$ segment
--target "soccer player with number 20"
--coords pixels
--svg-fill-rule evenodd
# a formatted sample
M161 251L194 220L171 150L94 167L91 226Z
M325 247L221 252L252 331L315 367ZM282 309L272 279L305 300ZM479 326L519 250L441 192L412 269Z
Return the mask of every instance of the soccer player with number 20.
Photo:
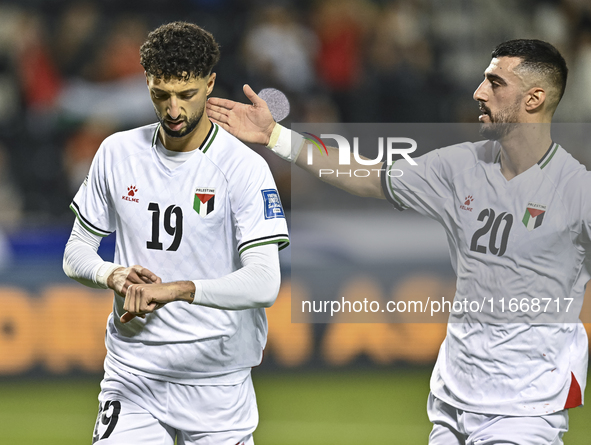
M386 199L399 210L410 208L441 223L445 227L457 280L456 300L472 302L492 301L498 305L485 318L469 312L452 315L431 379L428 412L433 428L428 442L432 445L496 444L559 445L568 427L568 409L581 405L587 376L588 341L583 324L578 320L586 284L590 280L591 228L591 174L551 138L550 123L566 86L567 68L564 59L552 45L538 40L513 40L498 45L473 97L480 105L481 134L488 140L474 143L467 142L433 151L415 160L418 165L412 166L402 159L395 166L404 174L388 175L390 165L368 177L325 175L320 178L353 194ZM335 148L309 166L301 152L303 137L274 123L265 103L246 85L244 90L252 106L212 97L206 106L211 119L244 141L263 144L280 156L317 175L320 169L337 169L339 157ZM499 310L503 297L507 303L515 298L531 302L534 307L517 317ZM562 301L564 305L547 307L548 313L536 323L536 301ZM353 160L349 168L366 168ZM566 302L573 302L565 319Z

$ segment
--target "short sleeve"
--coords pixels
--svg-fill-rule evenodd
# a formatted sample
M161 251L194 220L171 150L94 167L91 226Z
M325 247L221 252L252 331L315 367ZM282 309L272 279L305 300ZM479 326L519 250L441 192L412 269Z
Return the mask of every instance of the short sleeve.
M89 173L74 198L70 206L79 221L85 229L94 234L103 237L107 236L115 230L115 219L111 209L107 176L107 164L105 143L103 143L97 152L93 160Z
M273 243L277 243L280 250L288 246L289 242L285 213L274 180L266 163L262 158L258 157L253 160L249 160L250 168L241 175L233 175L229 181L229 193L236 230L238 249L240 253L252 247Z
M405 160L398 160L390 165L384 164L382 175L382 187L387 200L399 210L411 208L426 216L439 220L447 201L452 198L450 183L445 177L441 156L441 148L414 159L417 165L411 165Z

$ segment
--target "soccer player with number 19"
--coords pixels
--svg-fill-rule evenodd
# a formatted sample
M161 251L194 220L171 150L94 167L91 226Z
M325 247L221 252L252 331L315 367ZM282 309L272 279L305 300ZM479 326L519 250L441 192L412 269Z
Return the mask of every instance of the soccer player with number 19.
M578 320L586 284L590 280L591 234L591 174L551 138L550 123L566 86L567 68L564 59L552 45L538 40L513 40L498 45L473 97L480 105L481 134L488 140L442 148L415 159L416 167L402 160L395 164L404 174L388 175L391 165L367 178L325 175L321 179L356 195L386 199L399 210L412 209L444 225L457 279L456 301L474 303L493 302L496 307L487 314L464 312L452 315L431 379L428 412L433 428L428 442L432 445L512 444L527 445L559 445L568 426L568 409L582 405L587 374L588 342L583 324ZM338 169L338 150L329 148L328 156L317 157L312 167L302 154L303 136L275 124L264 102L246 85L244 90L252 105L211 97L207 106L210 118L244 141L264 144L280 156L318 176L319 169ZM513 299L532 303L520 314L510 315L508 305ZM348 168L366 168L354 160ZM391 237L397 234L393 220Z
M64 256L64 269L67 275L91 287L114 289L113 312L107 322L105 373L99 397L99 412L92 443L103 444L182 445L253 444L252 434L259 422L250 369L260 363L267 333L264 308L272 305L280 286L278 250L289 244L285 217L273 179L265 161L208 118L204 105L217 77L211 70L219 58L219 49L212 35L195 25L177 22L161 26L150 34L140 51L148 89L159 123L111 135L98 149L88 176L71 203L76 219ZM115 263L104 262L96 253L102 237L116 231Z

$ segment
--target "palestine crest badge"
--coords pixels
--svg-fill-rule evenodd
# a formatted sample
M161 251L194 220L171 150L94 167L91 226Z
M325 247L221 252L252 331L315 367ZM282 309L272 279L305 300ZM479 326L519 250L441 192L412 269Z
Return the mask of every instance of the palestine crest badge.
M522 221L528 231L532 231L541 225L544 219L545 214L548 206L531 202L530 202L528 204Z
M202 217L204 217L211 213L214 209L215 201L215 189L206 187L198 187L195 191L194 201L193 206L194 210Z

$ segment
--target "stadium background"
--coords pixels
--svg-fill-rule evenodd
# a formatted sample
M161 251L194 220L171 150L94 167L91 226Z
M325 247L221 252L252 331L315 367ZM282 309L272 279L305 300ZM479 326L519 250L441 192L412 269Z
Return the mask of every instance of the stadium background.
M490 51L498 42L512 38L542 38L555 44L565 56L570 69L568 89L555 119L561 122L588 122L591 117L591 6L585 0L511 1L420 0L406 1L321 0L317 1L159 0L103 1L23 0L0 3L0 444L68 444L89 443L96 412L96 397L102 369L104 328L112 297L108 291L92 291L68 280L61 270L61 256L74 218L67 206L85 176L98 145L108 134L154 121L137 52L148 31L164 22L180 19L195 22L212 32L223 48L214 95L243 101L241 86L247 81L256 90L273 86L288 94L292 112L285 122L477 122L477 107L471 96L489 62ZM254 371L262 419L256 438L259 444L426 443L429 427L425 411L429 374L445 330L444 324L344 324L316 325L290 322L290 294L300 298L310 292L309 284L292 282L285 266L283 287L277 303L268 311L270 324L269 342L262 365ZM453 278L445 252L435 255L420 246L439 234L412 215L403 216L406 237L419 240L412 252L414 269L386 287L371 276L350 276L335 296L372 293L381 297L453 293ZM338 217L344 194L328 199L316 181L292 181L290 166L257 149L271 164L286 209L291 209L291 199L315 197L307 203L328 217ZM571 411L571 429L566 444L585 444L591 436L587 407ZM589 166L591 152L583 145L567 149ZM344 251L329 246L332 267L337 268ZM112 256L114 239L106 239L100 249L105 258ZM374 206L362 200L351 205L356 209ZM285 252L281 261L288 267L291 256Z

